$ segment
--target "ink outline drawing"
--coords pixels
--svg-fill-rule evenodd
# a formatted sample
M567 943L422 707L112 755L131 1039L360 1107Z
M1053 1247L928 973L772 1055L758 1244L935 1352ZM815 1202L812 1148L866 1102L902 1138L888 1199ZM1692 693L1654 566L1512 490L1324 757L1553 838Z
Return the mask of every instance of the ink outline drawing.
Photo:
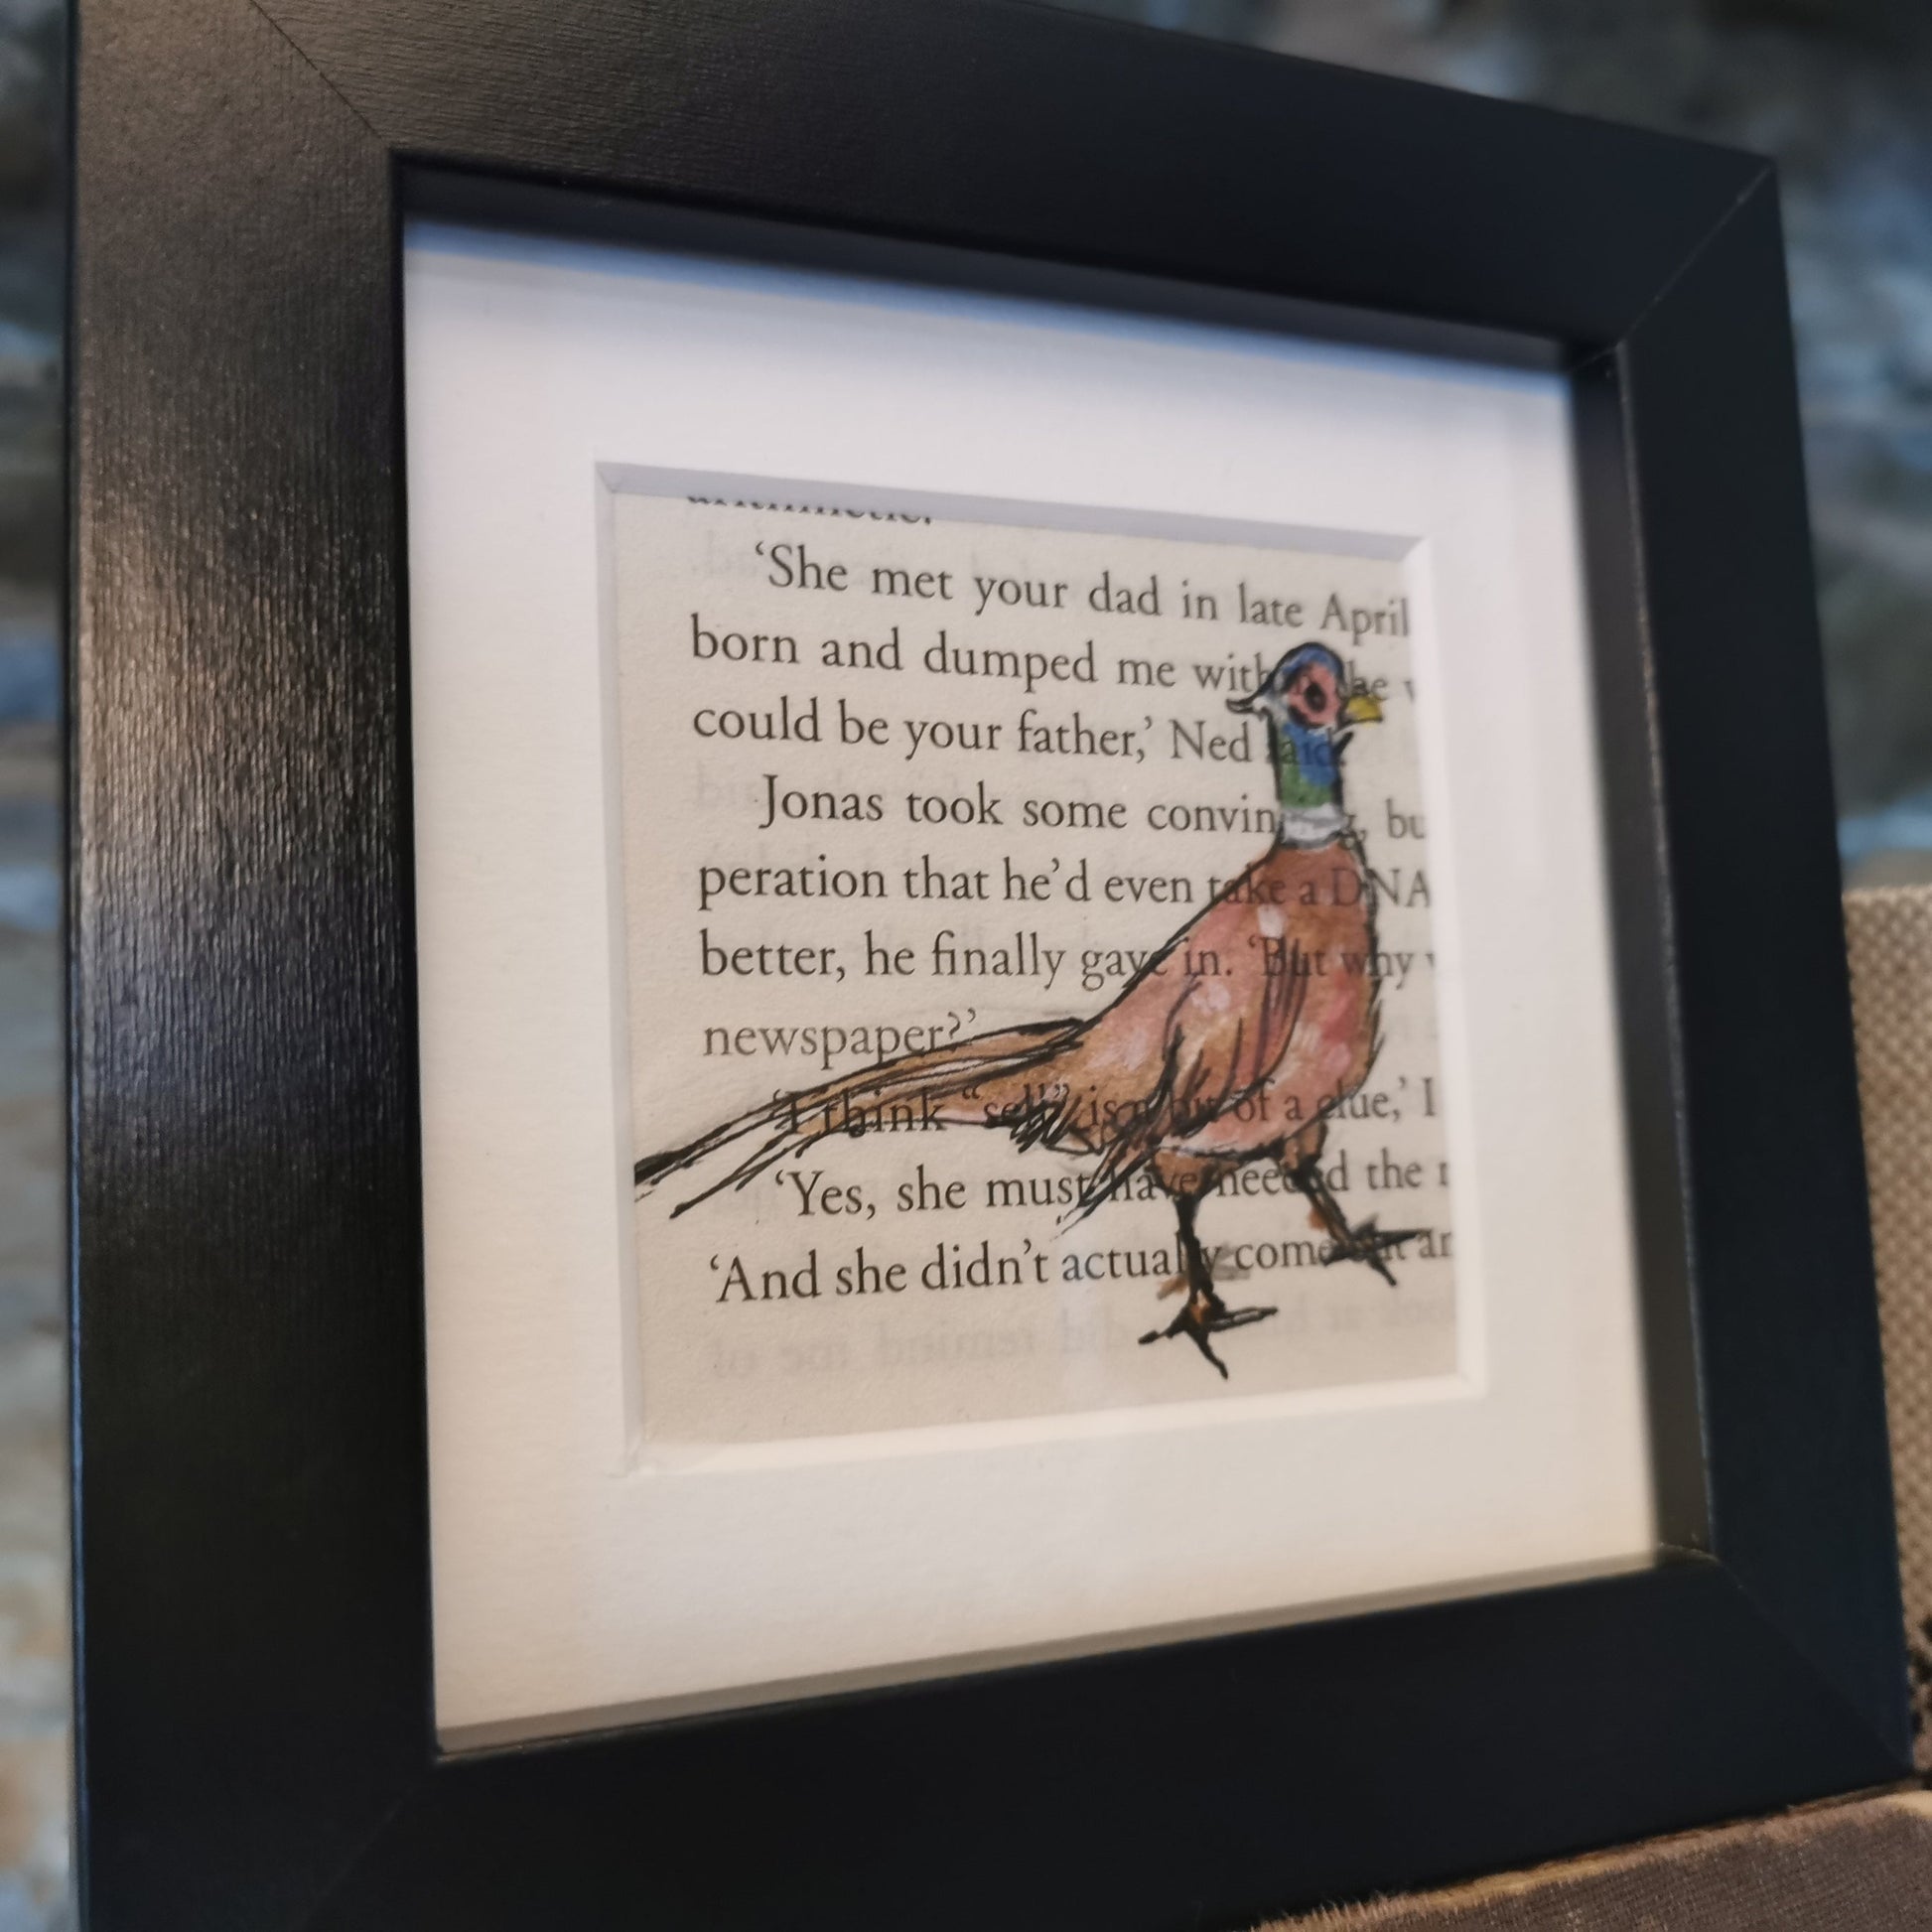
M1351 1225L1323 1178L1319 1164L1330 1117L1361 1088L1381 1049L1375 884L1359 836L1343 806L1342 759L1355 727L1381 721L1381 706L1325 643L1293 646L1251 694L1227 701L1229 710L1266 718L1278 798L1278 833L1270 848L1167 942L1099 1014L993 1031L779 1096L679 1147L637 1160L632 1180L640 1195L747 1138L759 1137L726 1173L673 1208L674 1217L834 1134L862 1131L866 1108L916 1108L932 1124L1005 1129L1020 1146L1093 1155L1074 1214L1087 1215L1145 1168L1175 1207L1183 1274L1159 1292L1184 1295L1178 1315L1140 1337L1144 1343L1186 1335L1225 1380L1211 1337L1272 1315L1272 1306L1227 1307L1194 1227L1200 1201L1223 1177L1254 1161L1274 1159L1330 1242L1325 1261L1356 1260L1396 1287L1387 1257L1420 1231L1378 1229L1374 1216ZM1318 956L1361 960L1360 971L1316 971ZM1212 960L1213 974L1186 969L1192 960Z

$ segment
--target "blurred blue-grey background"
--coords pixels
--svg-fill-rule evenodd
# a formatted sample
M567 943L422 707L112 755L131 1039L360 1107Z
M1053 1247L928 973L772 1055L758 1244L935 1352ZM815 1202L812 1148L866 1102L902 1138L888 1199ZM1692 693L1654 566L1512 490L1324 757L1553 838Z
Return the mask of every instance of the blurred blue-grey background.
M0 0L0 1932L68 1925L68 1706L63 1384L59 908L60 773L57 739L60 693L56 585L60 551L60 337L64 276L62 123L65 21L51 0Z
M1617 118L1761 150L1781 162L1844 852L1855 883L1932 881L1932 0L1063 0L1109 16ZM59 818L57 582L59 567L65 10L56 0L0 0L0 1932L68 1925L58 900Z

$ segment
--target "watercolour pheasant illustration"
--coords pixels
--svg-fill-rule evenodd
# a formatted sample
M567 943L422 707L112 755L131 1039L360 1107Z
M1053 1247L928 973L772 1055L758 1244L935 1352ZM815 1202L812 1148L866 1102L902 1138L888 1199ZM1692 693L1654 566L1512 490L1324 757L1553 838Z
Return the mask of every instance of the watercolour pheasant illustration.
M914 1115L920 1123L1005 1129L1022 1146L1092 1156L1075 1212L1088 1213L1144 1172L1173 1202L1182 1275L1163 1290L1184 1295L1179 1313L1142 1341L1187 1336L1225 1379L1212 1337L1272 1315L1272 1307L1228 1308L1195 1228L1203 1197L1243 1165L1276 1162L1327 1238L1329 1259L1359 1261L1394 1286L1387 1255L1415 1234L1350 1223L1323 1177L1320 1159L1330 1117L1362 1086L1379 1048L1374 883L1342 800L1342 760L1353 727L1381 720L1380 704L1366 691L1349 692L1342 660L1322 643L1289 650L1253 693L1228 707L1266 718L1279 801L1278 837L1096 1015L997 1031L898 1058L771 1101L679 1148L639 1160L633 1176L640 1192L733 1151L735 1164L673 1211L679 1214L834 1134L862 1132L867 1121Z

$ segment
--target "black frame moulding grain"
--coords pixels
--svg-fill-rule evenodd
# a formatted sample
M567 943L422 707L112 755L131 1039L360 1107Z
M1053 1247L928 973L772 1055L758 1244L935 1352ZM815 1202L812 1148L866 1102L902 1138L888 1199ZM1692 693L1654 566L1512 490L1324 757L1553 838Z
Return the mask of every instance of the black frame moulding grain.
M1897 1778L1909 1768L1905 1679L1826 741L1776 190L1763 160L1606 125L986 0L79 0L71 336L71 1039L78 1871L92 1928L736 1925L1230 1927L1280 1908L1497 1866ZM1044 295L1567 371L1575 399L1662 1549L1650 1568L499 1751L440 1752L432 1713L400 364L401 224L417 212Z

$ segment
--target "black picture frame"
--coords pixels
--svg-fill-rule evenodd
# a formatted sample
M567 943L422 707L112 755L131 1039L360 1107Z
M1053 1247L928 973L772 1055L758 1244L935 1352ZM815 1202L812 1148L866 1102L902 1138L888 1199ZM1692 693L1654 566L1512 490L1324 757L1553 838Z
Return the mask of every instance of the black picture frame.
M1904 1662L1824 716L1776 191L1763 160L1551 113L983 0L80 0L76 35L71 354L70 978L78 1871L90 1927L878 1926L1216 1927L1897 1779L1910 1769ZM438 1751L431 1678L399 311L401 218L410 209L616 237L648 235L1567 369L1576 402L1662 1547L1655 1567L494 1752Z

